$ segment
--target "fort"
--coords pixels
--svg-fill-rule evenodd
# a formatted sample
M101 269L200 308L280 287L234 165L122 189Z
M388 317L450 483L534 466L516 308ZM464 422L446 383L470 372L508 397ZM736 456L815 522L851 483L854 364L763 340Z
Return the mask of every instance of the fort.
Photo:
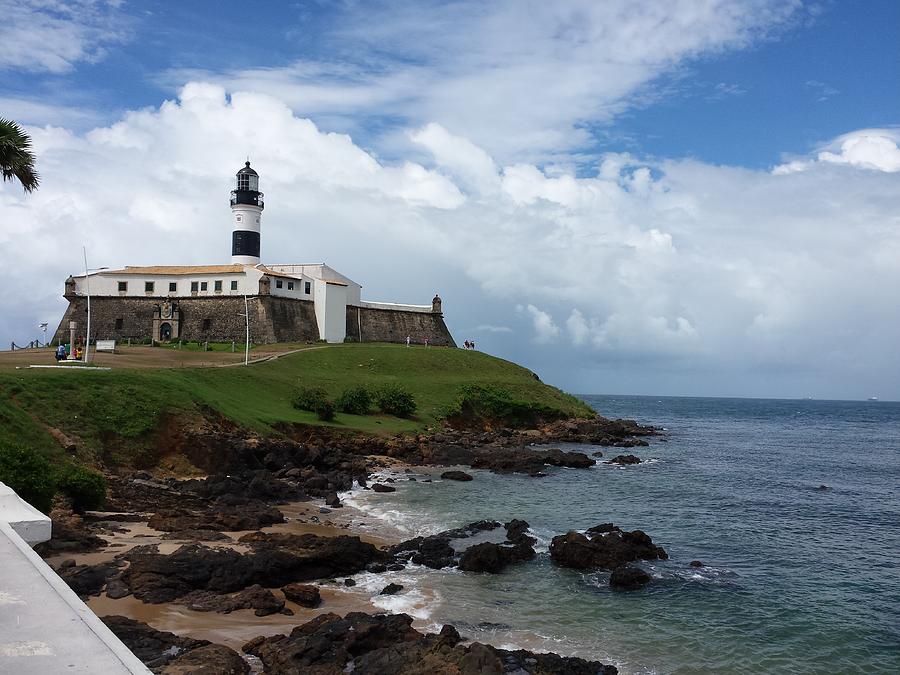
M69 342L73 323L77 342L82 341L90 323L90 340L103 339L153 341L243 342L249 326L250 340L255 343L326 341L332 343L347 341L372 342L410 342L440 346L456 346L444 321L441 298L436 295L428 306L364 301L361 297L362 286L323 263L303 264L262 264L260 255L263 194L259 190L259 177L248 161L236 174L236 184L230 199L233 220L231 264L176 266L127 266L121 269L90 271L66 279L64 296L69 304L54 335L55 342Z

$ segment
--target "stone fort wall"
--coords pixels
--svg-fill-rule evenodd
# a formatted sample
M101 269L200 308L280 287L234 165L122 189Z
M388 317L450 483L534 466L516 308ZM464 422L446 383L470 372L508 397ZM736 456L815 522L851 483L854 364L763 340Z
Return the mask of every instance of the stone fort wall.
M384 342L405 343L408 335L414 344L423 344L426 339L431 346L456 346L451 334L446 325L441 314L347 306L347 320L346 335L360 342Z
M408 334L413 343L420 344L426 339L434 346L456 346L441 314L365 308L347 306L347 336L359 341L361 327L362 341L404 343ZM313 301L267 296L258 296L249 300L251 342L257 343L294 342L315 342L319 337ZM174 300L180 313L179 339L187 341L243 342L245 336L244 301L242 296L178 298ZM136 340L159 339L154 333L154 311L167 299L160 297L133 298L96 296L91 298L91 332L94 339ZM83 338L87 316L86 298L82 296L69 296L69 305L53 337L54 341L68 342L69 336L68 323L73 320L78 323L77 336Z
M179 339L187 341L227 342L232 340L243 342L245 338L244 299L239 296L223 297L179 298L174 301L180 313ZM258 343L317 341L319 335L313 301L269 297L253 297L249 302L251 342ZM91 297L91 334L96 339L135 340L158 339L158 335L153 335L155 309L167 298L153 298L101 297ZM83 336L87 317L85 297L69 298L69 305L54 335L54 340L68 341L70 320L78 322L77 335Z

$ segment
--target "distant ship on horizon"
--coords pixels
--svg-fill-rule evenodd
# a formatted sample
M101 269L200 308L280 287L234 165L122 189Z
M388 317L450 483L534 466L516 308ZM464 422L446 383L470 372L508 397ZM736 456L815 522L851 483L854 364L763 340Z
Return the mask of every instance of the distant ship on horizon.
M869 401L877 401L879 400L878 397L873 396L866 399Z

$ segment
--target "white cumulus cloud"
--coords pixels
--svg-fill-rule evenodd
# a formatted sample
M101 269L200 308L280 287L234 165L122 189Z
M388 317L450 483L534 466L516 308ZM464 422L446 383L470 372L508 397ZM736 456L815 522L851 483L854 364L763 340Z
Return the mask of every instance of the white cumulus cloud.
M795 159L775 167L773 173L781 175L806 170L817 163L840 164L886 172L900 172L900 132L896 129L866 129L856 131L840 136L824 146L812 159Z

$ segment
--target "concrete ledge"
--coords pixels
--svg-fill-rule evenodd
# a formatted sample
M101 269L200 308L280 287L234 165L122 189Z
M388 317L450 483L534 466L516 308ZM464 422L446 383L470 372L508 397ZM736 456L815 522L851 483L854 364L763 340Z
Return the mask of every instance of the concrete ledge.
M52 534L51 519L20 498L11 488L0 482L0 520L5 522L30 546L49 540Z
M80 673L96 675L147 675L151 672L102 622L30 547L5 520L0 519L0 655L0 672L21 675L44 675L59 673Z

